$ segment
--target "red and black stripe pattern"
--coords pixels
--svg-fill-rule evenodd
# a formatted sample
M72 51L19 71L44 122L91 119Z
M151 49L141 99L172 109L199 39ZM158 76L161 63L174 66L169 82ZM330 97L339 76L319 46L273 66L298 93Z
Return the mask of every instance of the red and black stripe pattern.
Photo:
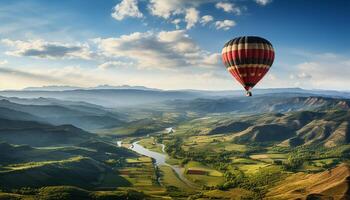
M226 43L222 51L222 59L224 64L228 70L236 80L240 82L247 91L254 87L264 76L266 74L273 63L275 54L271 43L267 40L263 38L254 36L247 36L243 37L240 37L233 39Z

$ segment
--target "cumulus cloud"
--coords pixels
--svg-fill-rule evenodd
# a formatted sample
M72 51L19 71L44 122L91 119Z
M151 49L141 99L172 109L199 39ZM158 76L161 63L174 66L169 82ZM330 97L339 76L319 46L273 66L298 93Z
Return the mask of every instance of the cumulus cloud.
M241 9L234 4L233 3L223 2L219 2L214 6L218 9L222 9L225 12L229 13L233 13L237 15L241 15L242 11Z
M290 79L310 79L313 77L311 75L304 72L299 72L301 73L295 74L290 75Z
M191 7L195 7L195 8L201 5L206 3L213 2L213 0L150 0L149 3L148 8L150 12L150 14L167 19L171 16L174 15L181 14L185 13L185 10Z
M197 22L201 23L201 25L205 25L214 20L213 16L209 15L200 16L200 12L197 8L201 5L210 3L217 8L224 11L224 12L233 13L236 15L242 14L242 10L245 10L232 3L222 1L218 2L215 0L149 0L148 9L151 15L163 18L169 20L168 22L175 24L176 28L179 29L180 20L187 23L186 29L190 29L194 27ZM232 23L232 20L221 21L217 22L219 29L228 30Z
M215 23L216 29L219 29L228 30L236 25L235 21L231 20L224 20L222 21L216 21Z
M8 61L6 60L2 60L1 62L0 60L0 65L4 65L8 64Z
M202 20L202 25L204 22L200 16L199 13L198 7L203 4L213 2L216 0L150 0L148 5L148 9L151 15L171 20L171 23L175 24L176 28L179 29L179 17L181 17L181 21L187 22L186 29L194 27L196 23ZM204 19L208 19L208 15L207 17Z
M187 23L186 29L191 29L199 20L199 11L197 9L193 8L190 8L186 10L185 20Z
M114 68L127 67L133 66L133 63L129 62L115 61L108 61L104 63L103 63L98 66L98 68L103 70L110 69Z
M203 25L205 25L210 22L214 20L214 18L210 15L205 15L201 17L200 23Z
M53 42L48 42L41 40L32 40L26 41L16 40L4 39L0 41L14 50L8 51L5 54L15 56L26 56L40 58L46 58L53 59L66 58L71 59L75 58L84 59L91 59L93 53L91 52L88 44L72 44Z
M177 18L178 19L175 19L171 22L175 25L176 29L180 29L179 23L180 24L181 23L181 19Z
M350 73L350 57L348 56L330 53L314 54L309 52L305 52L302 56L305 57L305 61L293 66L286 66L288 70L287 74L289 74L289 85L307 88L338 89L348 89L347 86L350 85L350 79L348 78ZM281 77L281 79L285 79L285 77Z
M150 3L148 7L152 15L160 17L167 19L174 13L178 13L181 12L182 7L182 3L180 1L166 0L150 0Z
M255 0L256 3L262 6L264 6L272 2L272 0Z
M137 68L150 68L173 69L184 67L211 67L218 63L216 63L207 61L207 62L202 61L213 54L203 50L186 34L184 30L177 30L175 31L162 31L157 33L153 32L143 32L145 33L136 32L129 35L125 35L115 38L98 38L94 40L98 47L100 53L108 57L112 58L127 59L135 61Z
M143 15L139 10L137 3L137 0L122 0L120 3L115 6L111 15L113 18L119 21L122 20L127 17L140 18L144 17L143 16Z
M219 53L215 53L210 55L209 55L203 59L203 63L205 63L207 65L216 65L220 62L221 58L221 54Z

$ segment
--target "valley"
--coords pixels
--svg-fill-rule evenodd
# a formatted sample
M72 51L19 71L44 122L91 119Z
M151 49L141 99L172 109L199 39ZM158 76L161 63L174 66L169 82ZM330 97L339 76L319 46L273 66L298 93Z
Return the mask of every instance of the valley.
M205 95L197 91L201 95L169 97L168 93L162 94L170 98L140 105L108 107L87 102L63 99L32 96L28 98L9 96L1 97L0 106L0 199L90 199L94 200L107 199L267 199L323 198L344 199L349 198L348 178L350 167L350 100L345 97L304 93L264 93L247 99L242 97ZM121 91L114 91L110 101ZM127 91L139 96L141 92ZM92 95L94 91L83 92ZM333 183L326 187L326 183Z

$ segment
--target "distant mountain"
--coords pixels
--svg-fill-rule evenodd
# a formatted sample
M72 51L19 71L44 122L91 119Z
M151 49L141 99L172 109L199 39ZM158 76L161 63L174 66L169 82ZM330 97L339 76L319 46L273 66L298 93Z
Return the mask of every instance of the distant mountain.
M0 100L7 100L14 103L28 105L53 105L72 106L84 106L101 109L106 109L102 106L101 106L94 104L89 103L81 101L75 101L61 100L53 98L45 98L41 97L35 98L26 98L10 97L6 97L0 96Z
M67 86L58 86L53 85L49 86L35 87L27 87L22 90L29 91L58 91L71 90L82 89L81 87Z
M150 88L143 86L137 86L123 85L119 86L103 85L99 85L95 87L90 87L85 89L126 89L124 90L128 89L143 90L151 90L160 91L162 90L154 88Z
M0 118L14 120L31 121L44 121L43 119L35 116L28 113L23 112L21 111L14 110L4 107L0 107Z
M59 145L74 144L83 142L91 139L95 137L94 135L80 129L71 125L67 125L55 126L32 121L24 121L16 120L0 119L0 141L5 141L9 143L16 144L27 144L33 146L44 146Z
M325 108L328 109L332 108L349 109L350 107L350 99L343 99L324 97L319 96L297 97L286 95L260 95L255 97L245 98L229 98L209 99L181 100L176 100L165 102L166 106L175 110L192 111L202 113L223 113L227 112L246 113L254 113L252 114L271 112L285 112L303 110L321 109Z
M150 90L128 89L93 89L91 90L78 90L56 91L1 91L0 94L2 96L8 97L31 98L36 98L40 97L47 98L53 98L61 100L70 101L83 101L88 103L95 104L106 107L120 107L141 105L160 102L168 100L179 99L193 99L197 98L202 97L202 94L184 91L166 91Z
M284 146L317 145L322 145L326 147L332 147L350 143L350 110L335 109L337 110L319 111L304 111L290 112L283 114L277 114L273 113L247 116L211 125L207 134L234 134L233 142L237 143L247 144L250 143L261 143L272 142Z
M57 125L71 124L84 129L91 130L119 126L124 123L122 119L124 115L109 111L102 107L81 102L82 103L77 102L73 103L69 102L64 102L57 100L38 98L40 99L27 99L9 98L21 103L25 102L27 104L22 104L14 103L6 99L0 100L0 116L7 119L29 120L34 121L45 122ZM33 101L34 105L31 104Z
M245 101L251 101L253 98L263 96L272 97L305 97L314 96L344 98L350 98L350 92L319 90L306 90L298 88L254 89L254 95L251 99L244 96L244 91L235 90L229 91L214 91L192 90L159 90L151 88L147 88L142 86L111 86L105 85L103 86L98 86L94 88L74 88L74 90L63 90L43 90L39 88L37 89L13 91L0 91L0 95L7 97L34 98L44 97L45 98L53 98L68 101L83 101L91 104L95 104L106 107L144 106L146 104L158 103L163 101L180 100L193 100L197 98L211 99L232 98L232 97L239 98Z
M123 85L119 86L103 85L99 85L95 87L83 87L67 86L63 86L49 85L51 86L33 87L27 87L22 90L27 91L57 91L76 90L82 90L86 89L86 90L105 89L128 89L147 90L160 90L158 89L145 87L143 86L135 86Z

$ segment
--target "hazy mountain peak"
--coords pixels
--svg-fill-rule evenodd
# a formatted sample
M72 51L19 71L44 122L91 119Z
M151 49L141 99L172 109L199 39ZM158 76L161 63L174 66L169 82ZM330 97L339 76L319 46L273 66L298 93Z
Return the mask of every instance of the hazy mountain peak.
M94 87L83 87L64 85L53 85L34 87L27 87L22 90L25 91L60 91L79 90L86 90L105 89L128 89L147 90L160 90L155 88L150 88L143 86L136 86L124 85L116 86L105 84L103 85L98 85Z

